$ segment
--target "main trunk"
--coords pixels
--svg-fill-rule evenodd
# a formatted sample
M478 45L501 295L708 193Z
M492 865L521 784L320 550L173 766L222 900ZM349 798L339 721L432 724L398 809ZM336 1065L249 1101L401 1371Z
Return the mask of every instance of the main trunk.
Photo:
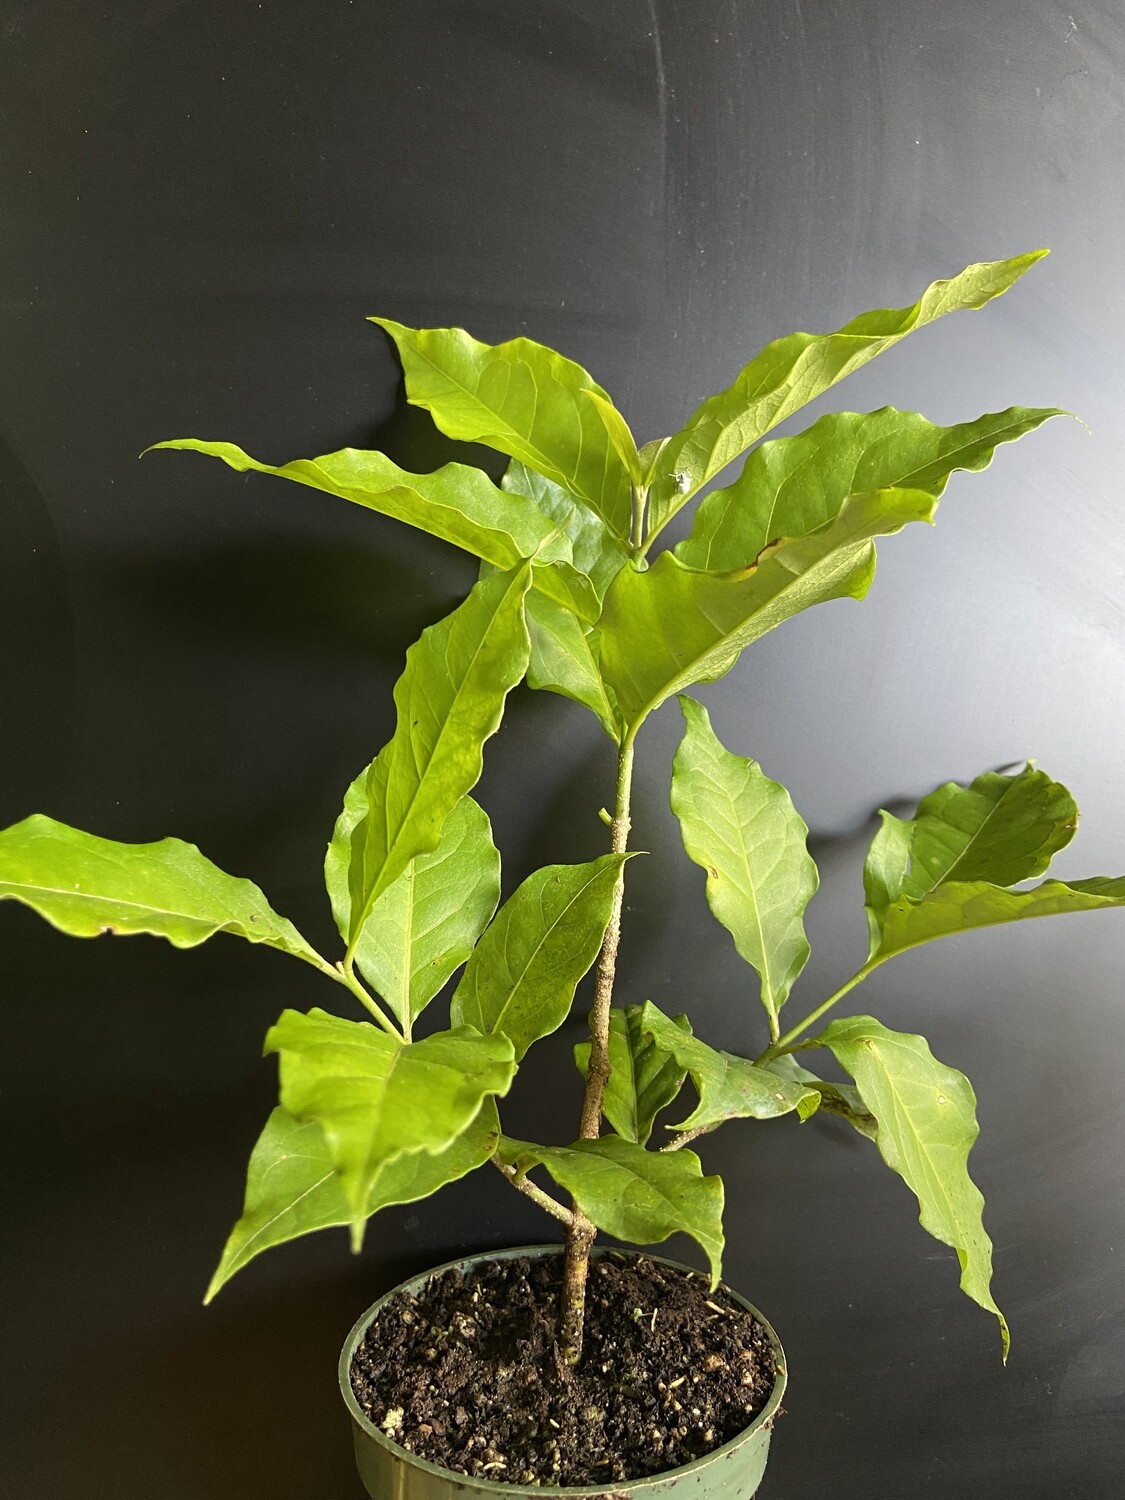
M610 1073L608 1048L611 1008L619 943L624 883L624 864L618 877L609 921L597 964L594 1000L590 1018L591 1045L581 1119L580 1139L596 1139L600 1133L603 1100ZM586 1289L590 1251L597 1229L574 1203L573 1220L565 1236L565 1260L560 1312L560 1345L564 1363L572 1368L581 1360ZM620 751L615 814L612 823L612 853L626 853L630 826L630 802L633 756L631 740Z

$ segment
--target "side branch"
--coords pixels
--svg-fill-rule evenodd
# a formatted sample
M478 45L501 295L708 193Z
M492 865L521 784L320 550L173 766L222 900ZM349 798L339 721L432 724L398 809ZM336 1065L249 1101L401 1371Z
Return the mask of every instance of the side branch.
M511 1185L534 1201L537 1205L569 1228L573 1223L574 1216L569 1210L533 1183L525 1176L520 1176L514 1168L503 1162L498 1155L493 1155L491 1161Z
M712 1125L705 1125L680 1133L664 1146L658 1149L663 1153L671 1152L681 1149L703 1135L708 1133L715 1127Z

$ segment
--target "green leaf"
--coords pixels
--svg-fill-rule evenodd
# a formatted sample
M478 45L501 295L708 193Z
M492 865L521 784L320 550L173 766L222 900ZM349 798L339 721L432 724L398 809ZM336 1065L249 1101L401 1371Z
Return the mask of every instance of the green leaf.
M699 1097L699 1106L687 1119L670 1128L678 1130L709 1130L729 1119L740 1118L770 1119L795 1110L803 1121L816 1111L820 1101L818 1093L802 1085L789 1083L765 1068L740 1057L711 1048L697 1038L685 1033L650 1002L645 1002L639 1024L644 1034L650 1035L658 1048L675 1059L691 1076Z
M737 950L761 977L761 998L776 1039L778 1014L810 953L802 916L818 885L817 869L806 848L808 830L784 787L766 777L757 762L727 752L714 733L706 709L688 697L679 699L687 727L674 759L671 800L689 857L707 871L706 895L713 914L733 936Z
M357 967L386 1001L408 1034L413 1022L469 954L496 909L500 892L501 865L486 812L467 796L446 817L436 849L415 858L375 902L360 931L355 951ZM349 786L326 858L325 878L338 928L346 941L352 925L348 867L353 835L367 808L365 771Z
M712 1288L721 1277L723 1189L719 1176L704 1177L698 1157L686 1149L670 1153L648 1152L641 1146L613 1135L591 1140L580 1140L566 1147L545 1147L503 1138L500 1154L523 1171L535 1164L543 1165L557 1184L567 1192L596 1227L630 1244L659 1243L678 1231L687 1233L702 1246L710 1263Z
M601 417L587 393L610 399L581 367L552 350L522 337L494 346L477 341L462 329L411 329L389 319L371 318L393 338L403 364L408 401L429 410L437 426L451 438L485 443L525 463L584 502L621 538L628 535L631 502L629 474L618 456Z
M878 902L903 896L918 902L945 881L984 881L1007 887L1045 873L1055 852L1069 844L1078 826L1078 810L1068 789L1029 765L1017 774L984 773L967 786L948 781L920 801L913 819L899 826L905 831L901 839L893 829L884 836L874 867L870 892L873 911L879 912Z
M522 497L502 491L479 468L452 462L430 474L416 474L402 470L381 452L350 448L312 459L299 459L277 467L257 461L234 444L189 438L156 443L152 448L194 451L219 458L238 472L251 471L285 478L352 502L425 531L505 570L538 552L556 529L535 506L520 502ZM559 548L556 554L567 557L569 549Z
M671 438L663 452L649 493L654 535L695 493L775 426L848 375L917 329L952 311L981 307L1006 290L1047 252L1040 250L1012 259L970 266L952 279L934 282L911 308L869 311L828 336L797 333L770 343L744 368L732 386L702 403L682 431Z
M925 942L977 928L1052 915L1084 912L1125 906L1125 877L1098 877L1070 882L1048 880L1029 890L1013 891L981 881L943 883L917 904L904 897L892 904L884 914L880 944L873 956L877 963Z
M532 597L543 598L574 615L587 629L600 618L601 600L589 578L568 561L561 560L549 563L534 562L532 570Z
M1053 854L1070 842L1078 823L1078 811L1067 789L1030 765L1015 775L985 773L966 787L949 781L920 801L914 819L901 820L886 812L865 863L864 880L871 948L869 963L875 964L926 941L974 928L1047 915L1092 910L1121 904L1125 894L1125 879L1098 878L1071 882L1048 881L1030 890L1012 891L1004 888L1045 873Z
M825 415L809 429L793 437L762 443L749 457L740 476L731 486L712 492L701 501L689 536L673 550L686 566L713 571L734 570L754 558L773 538L804 536L833 518L849 495L889 487L922 490L939 498L954 470L980 471L988 466L998 445L1015 440L1062 413L1056 409L1011 409L951 427L936 426L918 414L887 408L868 414L847 412Z
M498 488L481 469L451 462L431 474L414 474L400 469L381 452L348 449L313 459L299 459L278 467L259 462L231 443L182 438L155 444L151 448L195 451L220 458L238 472L252 471L286 478L352 502L435 535L502 571L517 567L522 559L537 558L533 586L593 624L598 618L600 597L571 565L571 548L567 535L520 492Z
M911 521L931 521L938 501L923 491L889 489L848 497L836 518L804 538L782 539L764 550L751 565L734 573L714 574L686 568L672 552L661 554L646 572L629 566L619 573L608 591L597 633L602 675L632 735L646 717L670 696L698 683L716 681L730 670L743 649L798 612L836 597L862 598L870 584L876 561L872 538L895 533Z
M227 1281L262 1251L317 1230L350 1224L351 1215L321 1127L313 1121L301 1123L280 1106L273 1110L250 1158L243 1212L230 1234L203 1301L208 1304ZM483 1164L495 1153L500 1133L495 1103L488 1096L474 1122L443 1151L435 1155L418 1150L385 1165L375 1178L366 1207L368 1218L380 1209L425 1198Z
M288 921L274 912L257 885L225 873L202 855L194 845L170 838L147 844L122 843L90 835L38 813L0 832L0 897L20 900L61 931L79 937L146 933L163 937L179 948L190 948L223 931L282 951L329 972L333 971Z
M527 680L532 689L553 691L583 705L593 712L609 737L617 744L620 732L615 713L593 653L590 636L571 612L538 594L529 594L527 604L527 622L530 640L530 650Z
M657 1113L675 1100L686 1077L686 1071L642 1029L643 1007L611 1008L608 1050L611 1070L603 1101L603 1115L615 1132L624 1139L642 1145L648 1143ZM587 1075L591 1044L585 1041L574 1047L575 1062L583 1077ZM671 1023L690 1035L691 1025L686 1014L673 1017Z
M593 390L588 390L583 393L594 405L602 421L612 445L634 485L641 486L645 480L635 440L626 420L609 399Z
M349 943L353 949L374 902L417 856L436 849L445 818L476 783L483 768L483 744L499 726L507 693L522 677L528 662L528 639L523 608L531 571L526 563L514 572L496 574L481 580L454 613L429 628L407 652L406 669L393 690L398 716L394 735L370 765L366 786L368 811L354 829L349 869L352 921Z
M825 1081L798 1063L792 1054L784 1053L762 1063L763 1067L789 1083L804 1085L817 1091L820 1096L819 1112L839 1115L861 1134L874 1141L876 1134L876 1121L867 1109L854 1086Z
M589 578L599 604L613 578L629 559L629 552L601 519L565 489L517 460L512 460L500 484L504 492L529 498L547 518L563 528L564 535L569 539L573 565Z
M586 864L548 866L530 875L502 907L472 953L450 1004L453 1025L467 1024L482 1032L510 1037L518 1061L533 1042L557 1029L568 1016L577 984L596 959L610 917L616 886L626 855L608 854Z
M265 1051L280 1054L281 1105L302 1124L313 1120L321 1127L348 1206L354 1248L360 1247L371 1192L382 1169L404 1155L421 1151L435 1156L447 1149L476 1118L487 1096L506 1094L516 1070L511 1043L503 1036L482 1036L470 1027L461 1027L406 1044L365 1022L352 1022L315 1009L304 1015L287 1009L266 1036Z
M974 1301L998 1317L1006 1360L1009 1344L1008 1327L990 1293L992 1245L982 1223L983 1198L967 1172L967 1157L978 1135L973 1088L962 1074L936 1060L922 1036L892 1032L873 1019L860 1016L837 1020L809 1044L828 1047L854 1080L865 1105L877 1120L876 1143L885 1162L904 1179L919 1201L921 1225L939 1241L955 1249L961 1268L961 1287Z

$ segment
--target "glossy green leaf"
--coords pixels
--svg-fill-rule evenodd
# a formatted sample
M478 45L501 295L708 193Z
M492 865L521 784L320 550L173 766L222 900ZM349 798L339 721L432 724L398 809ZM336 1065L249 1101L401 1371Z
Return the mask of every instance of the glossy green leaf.
M500 893L501 864L487 815L470 797L463 798L446 817L436 849L416 857L376 901L360 931L355 950L356 964L369 983L381 994L408 1034L413 1022L469 954L496 909ZM325 876L336 924L346 941L352 926L348 868L354 832L367 811L366 770L349 786L326 858Z
M535 562L532 569L532 590L529 597L543 598L574 615L587 629L600 618L601 600L590 579L569 561L561 560L547 563Z
M512 460L501 483L503 491L531 499L541 512L562 529L570 543L572 560L575 567L588 577L600 603L611 580L628 560L629 554L624 545L599 517L565 489L517 460Z
M1078 823L1078 811L1067 789L1030 765L1015 775L986 773L967 786L948 782L920 801L914 818L905 821L885 812L865 863L864 878L872 964L933 939L976 928L1041 916L1084 911L1119 905L1125 897L1125 879L1096 878L1071 882L1048 881L1027 891L1004 888L1045 873L1053 854L1070 842Z
M953 278L933 283L913 307L867 312L830 335L796 333L770 343L744 368L732 386L703 402L681 432L672 437L661 455L650 493L653 532L660 529L694 494L770 430L819 395L912 332L952 311L982 307L1017 281L1047 251L1038 251L1011 259L970 266Z
M738 952L761 978L761 998L776 1037L778 1014L810 953L803 926L803 914L818 885L818 872L805 844L809 831L784 787L766 777L756 761L727 752L714 733L706 709L688 697L679 699L687 727L674 759L671 800L689 857L707 871L706 895L713 914L732 935Z
M351 1215L321 1127L312 1120L302 1124L280 1106L273 1110L250 1158L243 1213L232 1230L203 1301L208 1304L227 1281L262 1251L317 1230L350 1224ZM488 1096L475 1120L444 1150L434 1155L418 1150L386 1164L375 1178L366 1205L367 1217L384 1208L425 1198L483 1164L494 1154L501 1134L494 1100Z
M469 1025L484 1033L503 1035L511 1040L518 1061L533 1042L557 1029L569 1013L577 984L596 959L610 916L617 881L626 855L608 854L586 864L548 866L530 875L500 910L471 955L450 1004L453 1025Z
M890 1031L873 1018L860 1016L836 1020L810 1044L829 1048L845 1071L854 1078L859 1094L877 1122L876 1143L885 1162L904 1179L919 1201L921 1224L933 1237L956 1250L961 1269L961 1287L974 1301L998 1317L1006 1360L1009 1343L1008 1327L991 1294L992 1246L982 1222L983 1198L968 1174L967 1157L978 1135L973 1088L961 1073L935 1060L923 1037Z
M719 1176L704 1177L699 1159L689 1150L665 1153L647 1151L641 1146L613 1135L591 1140L580 1140L567 1147L545 1147L503 1138L500 1150L507 1161L522 1171L540 1163L599 1229L631 1244L657 1244L677 1232L686 1232L702 1246L710 1262L712 1287L720 1280L723 1245L722 1215L724 1202L723 1185Z
M628 566L617 575L607 594L597 633L602 675L631 733L667 698L697 683L716 681L732 667L743 649L800 611L837 597L862 598L871 582L875 564L873 537L893 534L912 521L931 521L938 501L923 491L889 489L848 497L835 519L804 538L784 539L764 550L750 566L735 573L713 574L686 568L673 553L663 553L647 572Z
M1047 916L1107 909L1125 905L1125 877L1098 877L1070 882L1048 880L1029 890L1009 890L981 881L944 882L917 904L904 897L893 903L883 915L881 937L874 955L876 963L928 941L973 929Z
M574 614L539 594L529 594L527 602L527 622L530 640L530 649L527 682L532 689L553 691L583 705L595 714L606 733L616 744L620 732L615 712L593 653L591 638Z
M408 651L406 667L394 690L398 719L393 737L371 764L366 783L368 811L354 829L349 869L352 921L349 944L353 949L374 902L416 857L436 849L445 818L476 783L483 768L483 744L499 727L507 692L521 680L528 662L528 638L523 609L531 570L526 563L516 570L483 578L454 613L427 629Z
M639 486L643 483L644 476L635 439L624 417L606 397L593 390L588 390L584 393L588 400L592 401L602 421L612 445L628 474L632 483Z
M172 838L145 844L128 844L100 838L38 814L0 832L0 899L13 898L32 908L60 931L80 937L145 933L163 937L179 948L190 948L223 931L279 950L330 972L330 967L288 921L274 912L261 891L250 881L228 875L203 856L195 846Z
M763 1063L764 1067L789 1083L803 1085L815 1090L820 1096L819 1113L835 1114L847 1120L852 1127L867 1138L874 1141L876 1134L876 1121L863 1102L855 1085L825 1081L798 1063L792 1054L784 1053Z
M506 570L540 551L556 531L549 519L519 496L499 489L480 468L452 462L429 474L417 474L402 470L381 452L348 448L312 459L299 459L277 467L257 461L234 444L189 438L157 443L152 448L194 451L219 458L238 472L251 471L285 478L347 500L430 533ZM569 557L569 547L555 547L555 556ZM543 560L552 560L549 549Z
M797 436L762 443L749 457L740 476L732 485L707 495L699 505L690 535L674 551L686 566L713 571L732 570L747 564L774 538L804 536L833 518L849 495L893 486L941 495L953 471L986 469L998 445L1015 440L1061 413L1056 409L1011 409L951 427L936 426L918 414L887 408L868 414L831 413Z
M532 583L538 590L592 623L598 618L598 598L592 587L571 568L571 548L567 535L520 492L498 488L482 470L453 462L428 475L403 471L379 451L347 449L313 459L299 459L278 467L258 462L233 444L184 438L155 444L152 448L195 451L220 458L238 472L251 471L286 478L352 502L425 531L468 552L500 570L516 568L522 560L535 556L538 560Z
M650 1002L645 1002L639 1024L643 1033L652 1037L658 1048L675 1059L676 1063L689 1073L700 1099L696 1111L672 1128L678 1130L710 1130L728 1119L743 1118L770 1119L795 1111L803 1121L816 1110L821 1100L817 1092L802 1085L789 1083L764 1067L740 1057L711 1048L696 1037L685 1033Z
M361 1244L370 1195L382 1169L402 1156L421 1150L435 1156L447 1149L476 1118L487 1096L506 1094L516 1070L511 1043L504 1036L484 1036L470 1027L461 1027L406 1044L366 1022L348 1021L315 1009L306 1014L287 1009L266 1036L265 1051L280 1054L281 1105L302 1124L313 1120L321 1127L348 1206L354 1247Z
M408 401L429 410L439 428L454 439L483 442L525 463L584 502L621 538L628 535L631 499L630 480L588 391L608 401L608 395L581 367L551 349L522 337L492 347L455 328L413 330L389 319L371 318L393 338L403 364Z
M666 437L649 440L640 448L638 457L642 473L643 483L646 489L652 483L661 455L672 438Z
M967 786L949 781L921 800L913 818L904 822L883 813L885 832L874 863L868 903L877 914L882 903L904 896L917 902L945 881L984 881L1006 887L1045 874L1053 855L1070 842L1078 826L1078 809L1067 789L1030 765L1016 774L984 773Z
M613 1130L624 1139L643 1146L649 1141L656 1115L676 1098L686 1077L686 1070L645 1032L642 1025L643 1007L611 1008L608 1050L611 1071L603 1101L603 1114ZM585 1078L592 1044L584 1042L576 1045L574 1051L576 1065ZM690 1035L691 1025L686 1014L673 1017L671 1023Z

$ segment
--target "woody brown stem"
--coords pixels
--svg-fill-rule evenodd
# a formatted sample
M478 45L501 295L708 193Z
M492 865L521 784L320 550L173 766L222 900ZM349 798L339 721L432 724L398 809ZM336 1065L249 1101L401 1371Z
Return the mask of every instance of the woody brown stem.
M600 1135L603 1099L610 1075L609 1049L610 1017L620 933L624 885L624 863L618 874L610 915L596 969L594 1002L590 1018L591 1044L580 1125L580 1139L595 1139ZM581 1358L589 1255L597 1231L575 1202L565 1238L565 1257L560 1314L560 1344L563 1363L574 1368ZM630 738L620 750L616 805L612 826L612 853L626 853L630 828L630 804L634 746Z

